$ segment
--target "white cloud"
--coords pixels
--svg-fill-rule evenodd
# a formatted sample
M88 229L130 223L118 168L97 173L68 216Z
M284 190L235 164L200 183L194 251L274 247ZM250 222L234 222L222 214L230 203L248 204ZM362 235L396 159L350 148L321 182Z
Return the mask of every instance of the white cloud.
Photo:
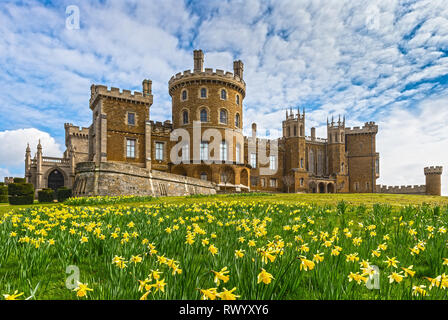
M0 168L4 168L8 166L15 167L24 166L25 153L27 145L29 142L33 158L37 149L37 145L40 139L43 150L43 155L48 156L61 157L63 152L61 146L46 132L41 131L35 128L29 128L25 129L0 131L0 144L3 150L0 154Z
M425 184L424 167L442 165L445 171L442 177L442 193L448 196L448 139L447 130L448 108L448 97L425 101L420 104L416 110L408 110L399 107L394 109L384 118L379 123L379 132L377 138L377 150L380 154L380 164L381 176L377 183L388 185L415 185Z

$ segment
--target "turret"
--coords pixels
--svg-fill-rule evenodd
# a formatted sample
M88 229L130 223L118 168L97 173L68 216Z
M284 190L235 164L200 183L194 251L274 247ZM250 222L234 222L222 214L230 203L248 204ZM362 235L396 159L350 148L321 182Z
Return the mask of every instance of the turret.
M29 176L31 165L31 152L30 148L29 143L27 145L25 157L25 178L27 179L27 183L29 183Z
M297 114L294 114L294 113L291 107L290 111L286 110L286 117L284 121L282 122L283 132L283 137L287 138L292 137L300 137L304 138L305 137L304 133L305 129L305 111L303 108L303 112L301 116L300 111L301 110L297 109Z
M203 72L204 58L204 54L202 50L194 50L194 72Z
M143 95L145 97L150 96L152 92L152 81L148 79L144 79L142 83Z
M337 123L332 116L331 122L327 121L327 130L328 152L328 170L330 175L333 174L347 175L347 161L345 151L345 116L341 121L341 116L339 116Z
M443 170L443 166L437 166L435 167L425 167L424 169L424 173L426 177L426 194L430 195L441 196L441 178Z
M233 66L234 70L234 74L237 75L242 81L243 77L244 65L242 61L240 60L236 60L238 61L234 61Z

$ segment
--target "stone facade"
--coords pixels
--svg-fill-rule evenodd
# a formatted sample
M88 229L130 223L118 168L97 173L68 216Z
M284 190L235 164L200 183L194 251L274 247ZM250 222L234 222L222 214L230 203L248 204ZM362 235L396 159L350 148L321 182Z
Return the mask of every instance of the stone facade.
M344 119L327 121L327 138L316 137L315 128L311 128L311 134L306 136L306 110L288 111L282 123L282 137L270 140L257 138L257 125L252 123L252 136L243 136L243 104L246 93L246 84L243 78L244 66L240 60L234 61L232 72L204 67L204 53L200 50L194 50L194 68L172 76L168 83L168 91L172 99L172 119L161 122L150 121L150 111L153 101L151 80L143 80L141 93L98 85L91 85L90 108L92 112L92 125L88 128L78 128L66 123L66 150L62 158L43 157L41 145L33 161L27 147L25 166L27 179L35 185L37 190L49 186L55 178L49 176L55 169L62 174L64 186L73 187L76 195L134 194L175 195L202 193L211 193L211 186L219 191L242 191L344 193L395 192L440 194L440 179L441 169L428 169L425 191L421 187L389 188L375 185L379 175L379 155L376 151L376 135L379 127L373 122L368 122L362 127L347 128Z

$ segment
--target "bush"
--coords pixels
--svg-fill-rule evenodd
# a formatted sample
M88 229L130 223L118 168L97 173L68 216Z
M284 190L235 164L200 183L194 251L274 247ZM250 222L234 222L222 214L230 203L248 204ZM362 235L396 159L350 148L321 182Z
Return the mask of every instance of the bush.
M22 183L20 184L26 183L26 179L25 178L21 178L15 177L14 179L13 177L13 182L16 183Z
M62 188L58 188L57 193L56 191L57 197L58 202L63 202L69 198L70 198L72 194L72 190L68 188L64 187L60 187Z
M33 204L34 202L34 187L32 184L22 183L13 183L8 185L9 203L13 205Z
M53 189L45 189L38 191L38 201L41 203L49 202L53 202L55 193Z
M7 203L8 201L8 187L3 185L0 185L0 203Z

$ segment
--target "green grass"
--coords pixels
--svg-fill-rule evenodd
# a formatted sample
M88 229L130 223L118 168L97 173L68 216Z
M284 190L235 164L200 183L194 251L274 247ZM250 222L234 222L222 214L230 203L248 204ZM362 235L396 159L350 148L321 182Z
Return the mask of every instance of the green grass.
M138 280L144 280L152 270L160 269L167 284L165 292L152 292L147 299L199 299L201 295L198 290L217 287L219 291L236 287L235 293L246 299L422 299L411 294L413 285L430 285L426 278L448 273L448 266L442 264L442 258L448 258L448 233L439 228L448 228L448 213L447 198L441 197L360 194L355 195L267 194L233 196L224 194L210 197L166 197L143 202L85 207L81 206L61 206L50 204L19 209L0 220L0 294L11 293L17 290L28 297L37 286L35 299L76 299L76 294L65 287L67 265L76 265L80 270L80 280L94 290L88 293L88 299L139 299L145 291L138 291ZM348 274L359 272L362 259L380 267L381 290L368 290L363 283L348 282ZM404 278L401 283L389 283L388 275L412 264L416 276ZM324 261L307 271L300 269L301 257L311 260L318 251L324 254ZM218 271L226 266L230 272L229 282L216 285L211 270ZM174 259L183 272L174 276L170 265L158 262L158 256ZM266 250L270 246L277 249L274 262L263 261L259 250ZM447 299L446 289L433 288L425 299ZM270 284L257 283L257 277L262 267L274 277ZM127 261L127 268L121 269L111 262L114 256L121 256ZM411 255L409 250L422 240L427 242L419 254ZM397 270L386 266L387 257L396 257L399 262ZM381 243L388 244L379 257L371 256ZM346 254L357 253L360 261L346 262ZM191 245L185 242L189 232L195 232L194 241ZM136 264L129 261L133 255L140 255L144 260ZM330 252L336 246L343 248L339 256L333 256ZM214 257L208 249L211 243L220 250ZM240 259L235 258L235 250L244 249L245 255ZM154 243L157 253L150 254L148 243ZM353 238L362 238L361 246L355 245ZM41 241L37 249L27 237L35 241ZM253 248L247 244L252 239L257 242ZM332 244L327 248L323 242L330 239ZM87 243L81 243L82 236L88 237ZM105 240L95 233L97 228ZM350 238L345 232L346 227L351 233ZM49 242L50 238L56 242L52 246ZM206 239L210 242L205 245L201 242ZM301 247L306 244L308 251Z

